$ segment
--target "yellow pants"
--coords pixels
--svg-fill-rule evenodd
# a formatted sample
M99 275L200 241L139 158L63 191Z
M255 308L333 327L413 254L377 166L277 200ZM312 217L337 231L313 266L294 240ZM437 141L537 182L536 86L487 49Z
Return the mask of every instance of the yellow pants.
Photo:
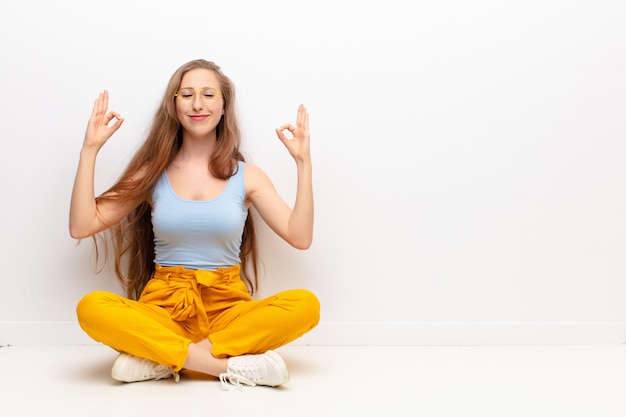
M311 291L300 289L285 291L261 300L253 300L239 274L240 265L214 271L200 270L189 270L182 267L164 267L156 264L156 270L137 302L114 293L99 291L89 293L82 298L77 306L77 315L80 326L90 337L115 349L171 367L176 371L182 368L187 358L189 343L209 339L212 344L212 352L215 357L221 358L250 353L261 353L284 345L296 339L316 326L320 315L319 301Z

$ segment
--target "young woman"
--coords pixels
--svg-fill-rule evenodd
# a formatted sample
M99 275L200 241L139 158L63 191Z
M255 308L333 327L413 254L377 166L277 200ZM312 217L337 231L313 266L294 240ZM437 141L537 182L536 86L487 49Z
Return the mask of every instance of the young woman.
M125 121L117 112L108 110L108 91L102 92L96 100L87 127L71 199L69 226L71 237L80 239L105 233L105 243L115 253L115 271L128 296L99 291L89 293L80 300L76 310L80 325L89 336L120 352L113 366L112 375L115 380L131 382L172 377L178 381L178 371L186 369L219 377L222 383L275 386L287 383L289 376L285 361L273 350L296 339L317 325L320 305L315 295L303 289L285 291L259 301L250 297L257 285L257 254L253 223L249 211L251 205L276 234L297 249L307 249L312 241L314 213L308 115L304 106L298 108L296 127L286 124L276 129L276 133L295 161L297 169L297 194L292 208L280 197L269 178L259 167L245 162L239 150L240 134L235 114L235 91L232 83L214 63L201 59L185 63L172 75L146 140L137 152L120 178L109 190L96 198L94 190L94 173L98 151Z

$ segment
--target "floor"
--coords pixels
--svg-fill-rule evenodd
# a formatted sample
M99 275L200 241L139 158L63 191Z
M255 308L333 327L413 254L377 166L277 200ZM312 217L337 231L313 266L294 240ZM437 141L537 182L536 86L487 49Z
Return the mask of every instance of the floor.
M274 416L363 416L488 417L549 416L626 417L626 345L592 346L445 347L337 347L287 346L278 350L290 367L290 382L281 388L253 387L222 389L218 380L197 374L183 373L180 382L174 384L173 379L126 384L114 382L110 377L110 367L117 354L103 345L0 347L0 416L12 417L31 416L108 416Z

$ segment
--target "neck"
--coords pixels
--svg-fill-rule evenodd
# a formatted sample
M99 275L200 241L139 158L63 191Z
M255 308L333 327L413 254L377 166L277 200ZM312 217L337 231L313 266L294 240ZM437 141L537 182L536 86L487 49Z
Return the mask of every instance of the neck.
M188 160L199 160L208 161L210 158L216 146L216 136L214 131L212 134L208 136L199 137L187 134L183 134L182 145L178 152L177 159Z

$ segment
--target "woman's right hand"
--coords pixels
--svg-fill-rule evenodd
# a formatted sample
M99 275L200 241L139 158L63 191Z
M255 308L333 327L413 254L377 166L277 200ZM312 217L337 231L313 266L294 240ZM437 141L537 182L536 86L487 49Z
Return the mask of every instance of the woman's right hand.
M108 91L104 90L95 101L92 113L89 119L84 140L83 147L99 150L106 142L121 126L124 120L119 113L112 111L107 113L108 105ZM110 122L115 118L115 123L109 126Z

